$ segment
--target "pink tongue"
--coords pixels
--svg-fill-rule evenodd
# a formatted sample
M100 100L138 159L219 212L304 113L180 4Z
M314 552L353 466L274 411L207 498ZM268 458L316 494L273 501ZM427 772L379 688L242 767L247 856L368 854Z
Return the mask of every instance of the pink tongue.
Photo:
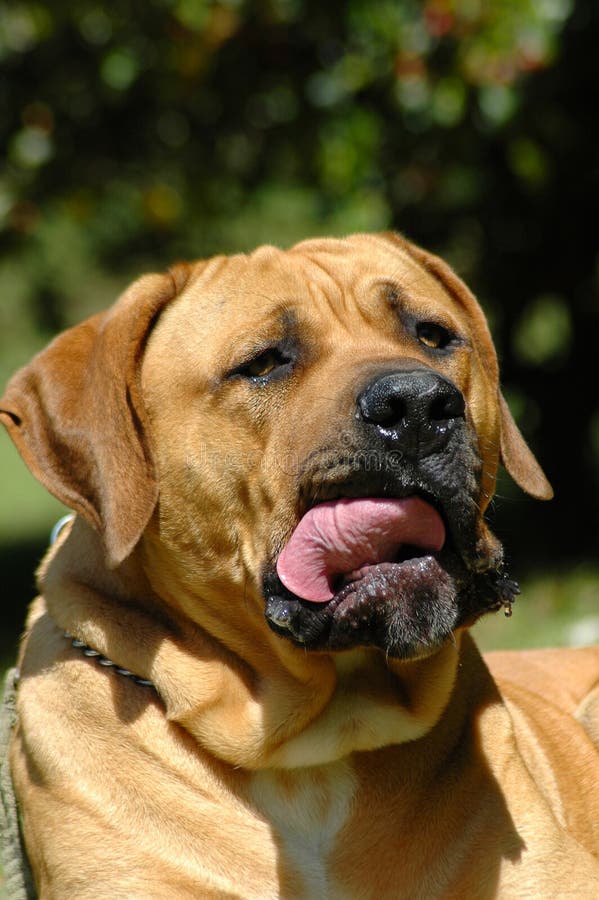
M417 496L403 499L369 498L363 499L347 499L324 503L313 508L302 518L277 562L277 572L283 584L291 591L303 599L315 602L327 602L335 594L332 585L336 577L348 574L364 566L396 560L401 545L412 545L427 551L439 551L445 542L445 529L441 518L434 508Z

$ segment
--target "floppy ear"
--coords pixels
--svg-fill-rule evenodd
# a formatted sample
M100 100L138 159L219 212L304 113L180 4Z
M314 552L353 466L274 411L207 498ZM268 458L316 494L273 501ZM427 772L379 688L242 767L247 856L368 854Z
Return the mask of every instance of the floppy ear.
M512 416L506 401L500 392L499 396L500 418L500 443L501 461L510 475L520 488L535 498L542 500L550 500L553 496L553 490L538 462L526 443Z
M32 473L58 499L84 517L102 535L109 566L119 565L134 548L154 509L158 491L156 475L146 428L146 415L140 390L140 363L148 334L159 312L180 290L188 271L184 264L165 275L145 275L133 284L112 307L59 335L50 345L12 377L0 402L0 418Z

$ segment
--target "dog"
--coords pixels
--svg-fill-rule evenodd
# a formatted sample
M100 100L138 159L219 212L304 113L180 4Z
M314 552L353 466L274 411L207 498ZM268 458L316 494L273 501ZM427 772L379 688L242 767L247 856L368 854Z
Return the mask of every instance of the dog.
M479 654L468 629L482 614L511 606L518 590L505 568L501 545L484 522L500 460L524 492L548 500L552 490L500 394L498 364L485 318L472 293L443 261L393 233L342 238L306 240L285 251L267 245L248 255L220 256L140 278L106 311L61 334L11 380L0 403L0 416L34 476L76 514L44 559L22 646L10 764L25 849L40 898L300 898L471 898L592 897L599 887L599 648Z

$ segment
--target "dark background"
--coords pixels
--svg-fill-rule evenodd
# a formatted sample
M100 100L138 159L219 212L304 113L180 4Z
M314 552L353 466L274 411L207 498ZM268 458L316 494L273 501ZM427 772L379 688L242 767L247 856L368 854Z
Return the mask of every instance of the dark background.
M452 1L323 3L316 0L210 3L187 0L122 0L118 3L7 3L0 18L0 136L5 153L0 185L0 374L2 381L59 330L111 302L126 283L142 271L161 268L174 260L250 248L264 241L285 245L309 235L395 228L446 257L474 289L489 316L500 356L505 392L522 429L555 487L556 499L548 505L529 501L503 477L491 516L519 571L543 573L596 564L598 542L599 470L598 328L599 86L599 6L595 0L481 3ZM33 589L30 572L42 552L54 510L33 486L4 441L0 458L0 560L9 642Z

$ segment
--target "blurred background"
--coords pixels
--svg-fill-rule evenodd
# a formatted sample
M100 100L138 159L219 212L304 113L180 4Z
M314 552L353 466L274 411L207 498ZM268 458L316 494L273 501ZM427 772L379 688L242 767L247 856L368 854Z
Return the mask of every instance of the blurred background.
M491 516L524 592L509 622L497 615L481 629L484 646L575 644L599 638L599 408L597 366L599 250L599 4L594 0L392 0L324 3L319 0L151 0L110 3L13 0L0 8L0 127L4 163L0 179L0 383L62 328L109 304L129 281L143 271L161 269L176 259L248 249L264 241L283 246L307 236L394 228L446 257L474 289L490 319L500 356L505 391L517 420L556 489L556 500L546 505L528 500L503 476ZM33 572L61 509L26 472L4 433L0 437L0 562L3 624L0 657L11 659L27 603L34 594Z

